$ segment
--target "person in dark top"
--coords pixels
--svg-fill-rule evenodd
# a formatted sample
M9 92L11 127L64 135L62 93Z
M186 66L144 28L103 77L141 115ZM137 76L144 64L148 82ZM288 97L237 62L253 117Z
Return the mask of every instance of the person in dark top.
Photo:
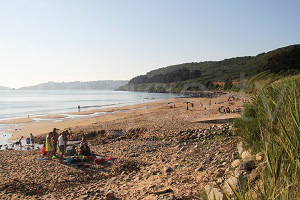
M84 145L80 147L80 153L78 154L85 156L91 156L91 152L89 147L87 143L84 144Z
M21 136L21 138L19 140L19 146L22 147L22 142L23 136Z

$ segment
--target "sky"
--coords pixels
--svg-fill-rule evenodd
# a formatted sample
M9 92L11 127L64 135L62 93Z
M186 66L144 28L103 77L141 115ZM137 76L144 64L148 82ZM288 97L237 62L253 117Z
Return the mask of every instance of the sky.
M300 1L296 0L186 0L119 0L110 1L98 0L0 0L0 86L12 87L16 88L51 81L58 82L104 80L128 80L135 76L143 74L151 70L175 64L213 60L220 60L233 57L255 55L281 47L300 43Z

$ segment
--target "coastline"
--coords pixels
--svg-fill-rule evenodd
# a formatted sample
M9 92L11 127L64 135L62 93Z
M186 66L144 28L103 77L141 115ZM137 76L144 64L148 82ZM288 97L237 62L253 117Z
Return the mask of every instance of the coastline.
M0 120L0 124L14 126L15 130L3 130L3 132L13 134L8 140L15 140L20 138L21 136L28 137L31 132L35 136L37 136L45 134L51 131L54 127L61 130L65 129L91 125L98 122L105 122L123 118L129 115L136 114L142 112L151 112L151 108L162 105L170 101L176 101L177 97L168 99L161 100L135 104L131 105L122 106L107 108L96 109L77 112L73 112L56 114L49 114L38 116L25 118L21 118L5 120ZM98 115L94 116L92 115L98 112ZM42 119L37 121L33 119Z
M197 117L192 119L195 123L200 121L219 120L230 118L235 118L239 117L239 114L232 114L224 116L219 114L217 111L219 104L215 104L208 106L210 100L217 102L223 100L225 95L221 95L220 97L212 98L172 98L161 100L137 104L124 106L83 111L40 116L34 119L42 119L35 122L32 118L27 119L9 120L6 121L7 124L14 122L21 122L15 125L15 129L10 131L13 135L8 140L15 140L20 138L21 136L28 137L31 132L35 136L44 135L56 128L62 130L71 128L72 131L77 132L83 132L86 130L96 126L106 129L107 124L111 124L115 121L130 121L131 125L135 123L137 116L148 119L154 117L160 113L171 114L176 111L181 115L186 115L186 102L195 102L195 112L199 114ZM176 104L176 109L170 109L168 103L172 102L170 105ZM207 110L198 106L200 102L207 108ZM237 104L239 108L242 104Z

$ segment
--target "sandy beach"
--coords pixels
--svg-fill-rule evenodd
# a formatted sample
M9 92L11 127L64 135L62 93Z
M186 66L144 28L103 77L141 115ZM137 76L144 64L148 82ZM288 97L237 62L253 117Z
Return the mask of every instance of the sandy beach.
M17 125L14 131L13 130L11 140L19 139L21 136L28 137L31 132L35 136L46 134L51 131L54 127L61 130L70 128L76 130L89 126L102 125L108 122L125 119L133 121L131 124L137 120L137 116L142 116L147 118L152 117L159 113L164 113L164 115L172 114L175 110L178 115L185 116L187 113L186 110L186 102L192 102L195 106L193 112L189 113L188 116L194 115L194 117L189 120L196 121L213 119L232 118L239 117L239 114L221 115L218 112L218 108L222 106L236 108L242 105L241 101L237 101L234 106L226 102L223 104L214 104L224 101L224 97L214 98L210 107L208 102L212 99L206 98L180 98L168 99L155 102L151 102L126 106L83 111L79 112L65 113L63 114L76 115L80 118L65 119L65 115L61 114L40 116L34 118L49 119L32 123L33 119L29 117L25 118L6 120L0 120L0 124L15 124ZM103 113L102 115L93 117L94 116L88 116L95 113ZM170 108L170 106L175 104L176 108ZM53 121L53 119L59 119L59 121ZM200 107L200 103L202 103L203 107ZM79 117L85 116L85 118L81 118Z
M55 127L61 130L71 128L74 138L79 137L82 133L86 134L93 153L107 158L111 157L115 159L112 163L97 165L90 163L86 169L78 168L74 165L68 165L58 161L36 160L41 157L40 152L36 150L26 151L0 151L1 160L0 165L1 169L0 176L1 181L0 188L0 199L11 199L15 198L28 199L114 199L157 199L177 197L175 199L193 199L203 193L206 184L224 180L226 176L225 170L229 167L232 153L237 150L236 145L239 140L237 137L228 135L231 119L241 116L235 113L220 114L217 109L222 106L228 106L232 109L244 107L242 99L227 102L229 94L215 98L183 98L169 99L161 101L114 108L94 110L85 113L107 112L108 114L93 117L74 119L67 119L56 122L50 120L31 123L23 123L18 125L18 130L14 131L12 139L18 138L22 135L26 138L31 131L35 136L43 137ZM116 130L122 132L122 136L117 138L113 135ZM186 108L186 102L192 102L194 106L191 111L191 103L188 111Z

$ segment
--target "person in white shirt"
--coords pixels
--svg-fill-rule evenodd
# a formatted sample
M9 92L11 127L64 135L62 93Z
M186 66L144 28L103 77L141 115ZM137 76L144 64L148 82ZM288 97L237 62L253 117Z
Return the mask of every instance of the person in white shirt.
M58 141L59 149L61 153L61 156L60 158L61 162L65 153L66 147L66 143L65 134L63 131L63 134L62 132L58 138Z

